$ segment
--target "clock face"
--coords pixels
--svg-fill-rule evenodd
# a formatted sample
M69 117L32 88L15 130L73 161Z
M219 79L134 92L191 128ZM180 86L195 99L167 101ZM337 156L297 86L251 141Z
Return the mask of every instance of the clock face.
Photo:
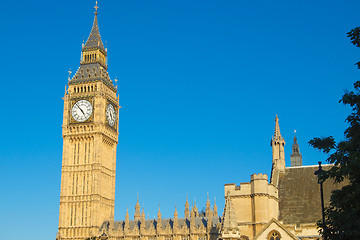
M116 119L116 112L114 106L112 104L108 104L106 110L106 115L109 125L113 127L115 123Z
M73 106L71 112L74 119L79 122L83 122L87 120L91 115L93 110L92 107L91 103L87 100L78 100Z

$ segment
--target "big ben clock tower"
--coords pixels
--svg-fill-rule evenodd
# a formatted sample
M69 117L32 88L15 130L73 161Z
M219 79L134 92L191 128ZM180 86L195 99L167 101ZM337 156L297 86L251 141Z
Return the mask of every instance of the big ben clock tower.
M82 55L79 68L68 84L64 98L63 131L63 149L60 202L58 239L85 239L96 234L104 221L113 221L114 215L115 185L116 157L116 149L118 141L118 114L119 106L117 92L107 72L107 52L102 42L98 26L97 13L98 8L96 4L94 20L90 35L82 49Z

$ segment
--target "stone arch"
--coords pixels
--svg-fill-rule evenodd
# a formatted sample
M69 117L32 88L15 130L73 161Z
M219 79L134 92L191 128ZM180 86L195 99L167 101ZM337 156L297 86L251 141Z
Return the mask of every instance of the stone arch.
M281 240L281 236L279 232L275 230L272 230L268 235L267 240Z
M244 235L241 235L240 238L240 240L249 240L249 237Z

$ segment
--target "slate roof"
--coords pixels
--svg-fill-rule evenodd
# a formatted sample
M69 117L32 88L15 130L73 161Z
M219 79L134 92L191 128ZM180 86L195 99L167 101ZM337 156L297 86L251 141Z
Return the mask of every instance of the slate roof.
M322 218L321 209L320 187L317 181L317 177L313 174L318 168L317 164L313 166L309 166L287 167L284 173L280 173L279 186L279 220L285 224L310 223L315 223ZM323 185L325 206L329 206L331 191L341 188L346 183L338 184L333 184L333 180L329 179ZM330 169L332 165L328 164L322 166L324 170Z
M102 81L103 82L114 90L116 91L116 90L112 82L106 69L99 64L101 63L92 63L90 64L82 64L77 71L73 77L69 82L69 85L74 84L86 82Z
M100 48L105 54L105 49L101 39L99 28L98 26L97 13L95 13L94 21L93 24L92 29L88 38L84 46L83 50L95 48Z

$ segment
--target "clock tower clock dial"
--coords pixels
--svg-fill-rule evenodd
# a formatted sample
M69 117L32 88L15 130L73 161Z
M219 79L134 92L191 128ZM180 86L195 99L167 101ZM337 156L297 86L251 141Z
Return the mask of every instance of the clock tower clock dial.
M93 109L92 111L92 106L90 102L88 100L84 100L84 99L76 102L73 106L71 112L73 119L79 122L83 122L87 120L91 116Z
M107 120L110 126L113 127L114 127L116 120L116 112L114 107L110 102L107 106L106 110L106 114Z

